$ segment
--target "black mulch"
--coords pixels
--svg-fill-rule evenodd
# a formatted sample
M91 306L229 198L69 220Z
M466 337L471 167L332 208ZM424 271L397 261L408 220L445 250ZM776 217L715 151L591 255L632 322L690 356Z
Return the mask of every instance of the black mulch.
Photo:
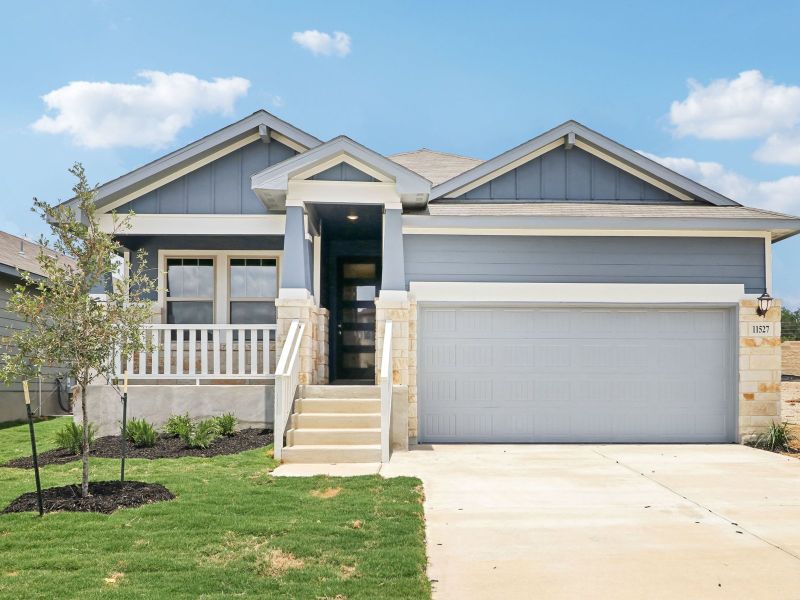
M147 448L137 448L128 443L126 454L127 458L155 459L188 457L209 457L234 454L267 446L273 442L272 430L267 429L252 428L238 431L233 435L220 437L207 449L192 449L187 447L181 439L159 435L154 446ZM97 439L90 453L90 457L109 458L119 458L121 450L121 436L106 436ZM79 460L79 457L64 449L56 449L39 454L39 465L63 464ZM16 468L33 468L32 457L25 457L12 460L1 466Z
M82 498L80 494L80 485L70 485L45 489L42 491L44 512L66 511L79 512L95 512L109 514L121 508L131 508L162 501L172 500L176 497L161 484L132 481L121 482L117 481L89 483L89 496ZM37 497L35 492L29 492L19 497L3 510L3 513L38 511Z

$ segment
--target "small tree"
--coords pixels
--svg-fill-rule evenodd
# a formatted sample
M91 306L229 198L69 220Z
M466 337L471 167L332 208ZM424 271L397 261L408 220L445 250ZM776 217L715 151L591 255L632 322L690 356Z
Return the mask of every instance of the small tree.
M7 382L36 377L47 366L59 365L78 383L83 418L81 451L82 463L82 496L88 496L89 472L89 415L87 409L87 386L97 378L110 379L113 375L115 351L126 357L145 349L141 327L151 316L151 302L145 298L155 285L145 272L145 253L140 252L134 269L121 277L111 277L117 269L114 257L119 255L121 247L115 236L130 228L130 215L122 218L112 214L112 232L101 230L95 212L95 189L89 185L82 165L76 163L69 171L79 180L73 188L78 211L66 205L57 206L35 199L32 210L46 220L52 232L52 241L41 238L42 249L37 258L44 278L37 278L21 271L21 282L16 285L9 300L9 309L19 314L29 327L14 332L6 341L15 350L4 353L0 365L0 378ZM100 299L91 292L100 286L104 286L105 298ZM65 261L46 249L51 249L75 260Z

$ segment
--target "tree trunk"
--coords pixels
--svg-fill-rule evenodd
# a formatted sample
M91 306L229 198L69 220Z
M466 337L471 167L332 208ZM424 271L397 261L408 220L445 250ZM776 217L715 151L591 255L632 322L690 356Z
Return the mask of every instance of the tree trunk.
M82 427L82 442L81 447L82 473L81 496L85 498L89 495L89 428L90 424L87 413L87 386L85 381L80 383L81 387L81 393Z

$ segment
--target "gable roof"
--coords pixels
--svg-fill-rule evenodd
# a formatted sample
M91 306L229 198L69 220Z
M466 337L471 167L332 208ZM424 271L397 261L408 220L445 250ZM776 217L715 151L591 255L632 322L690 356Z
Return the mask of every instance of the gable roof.
M685 200L701 199L719 206L738 206L738 203L588 128L574 120L570 120L520 145L474 167L434 187L431 192L431 200L457 195L471 186L475 187L492 179L553 149L564 145L568 147L577 146L643 179L668 191L673 195Z
M302 150L316 147L323 143L319 139L295 127L264 110L260 110L255 113L132 171L99 186L95 198L96 203L99 208L105 207L132 190L180 170L194 162L240 140L256 135L267 136Z
M4 273L15 277L19 277L19 271L26 271L36 276L43 277L43 272L37 258L41 250L50 255L55 257L64 265L75 265L73 259L49 249L45 249L39 244L24 238L0 231L0 273Z
M417 150L390 155L389 158L395 162L421 175L430 181L435 186L451 179L464 172L477 166L484 161L479 159L422 148Z
M427 200L431 187L431 182L419 174L360 144L346 136L339 136L308 151L271 166L251 177L251 188L265 201L270 202L283 197L288 189L288 182L291 177L306 172L313 173L313 169L334 161L345 160L353 160L358 168L370 175L378 175L395 182L398 192L408 204L424 204Z

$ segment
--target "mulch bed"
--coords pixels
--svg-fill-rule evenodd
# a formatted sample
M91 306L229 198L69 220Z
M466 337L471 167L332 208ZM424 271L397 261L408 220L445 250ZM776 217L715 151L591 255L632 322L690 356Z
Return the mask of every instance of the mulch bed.
M176 497L161 484L132 481L121 482L117 481L89 483L89 496L85 498L80 497L80 485L70 485L42 490L44 512L68 511L77 512L95 512L109 514L121 508L131 508L162 501L172 500ZM3 510L3 513L38 512L37 496L35 492L30 492L19 497Z
M147 448L137 448L128 443L126 454L127 458L153 459L189 457L209 457L234 454L267 446L273 442L272 430L255 428L239 430L232 436L219 437L208 449L192 449L187 447L181 439L158 435L155 446ZM90 457L109 458L119 458L121 450L121 436L105 436L97 439L90 453ZM63 448L40 453L38 458L40 466L64 464L81 459ZM25 457L12 460L1 466L16 468L33 468L32 457Z

